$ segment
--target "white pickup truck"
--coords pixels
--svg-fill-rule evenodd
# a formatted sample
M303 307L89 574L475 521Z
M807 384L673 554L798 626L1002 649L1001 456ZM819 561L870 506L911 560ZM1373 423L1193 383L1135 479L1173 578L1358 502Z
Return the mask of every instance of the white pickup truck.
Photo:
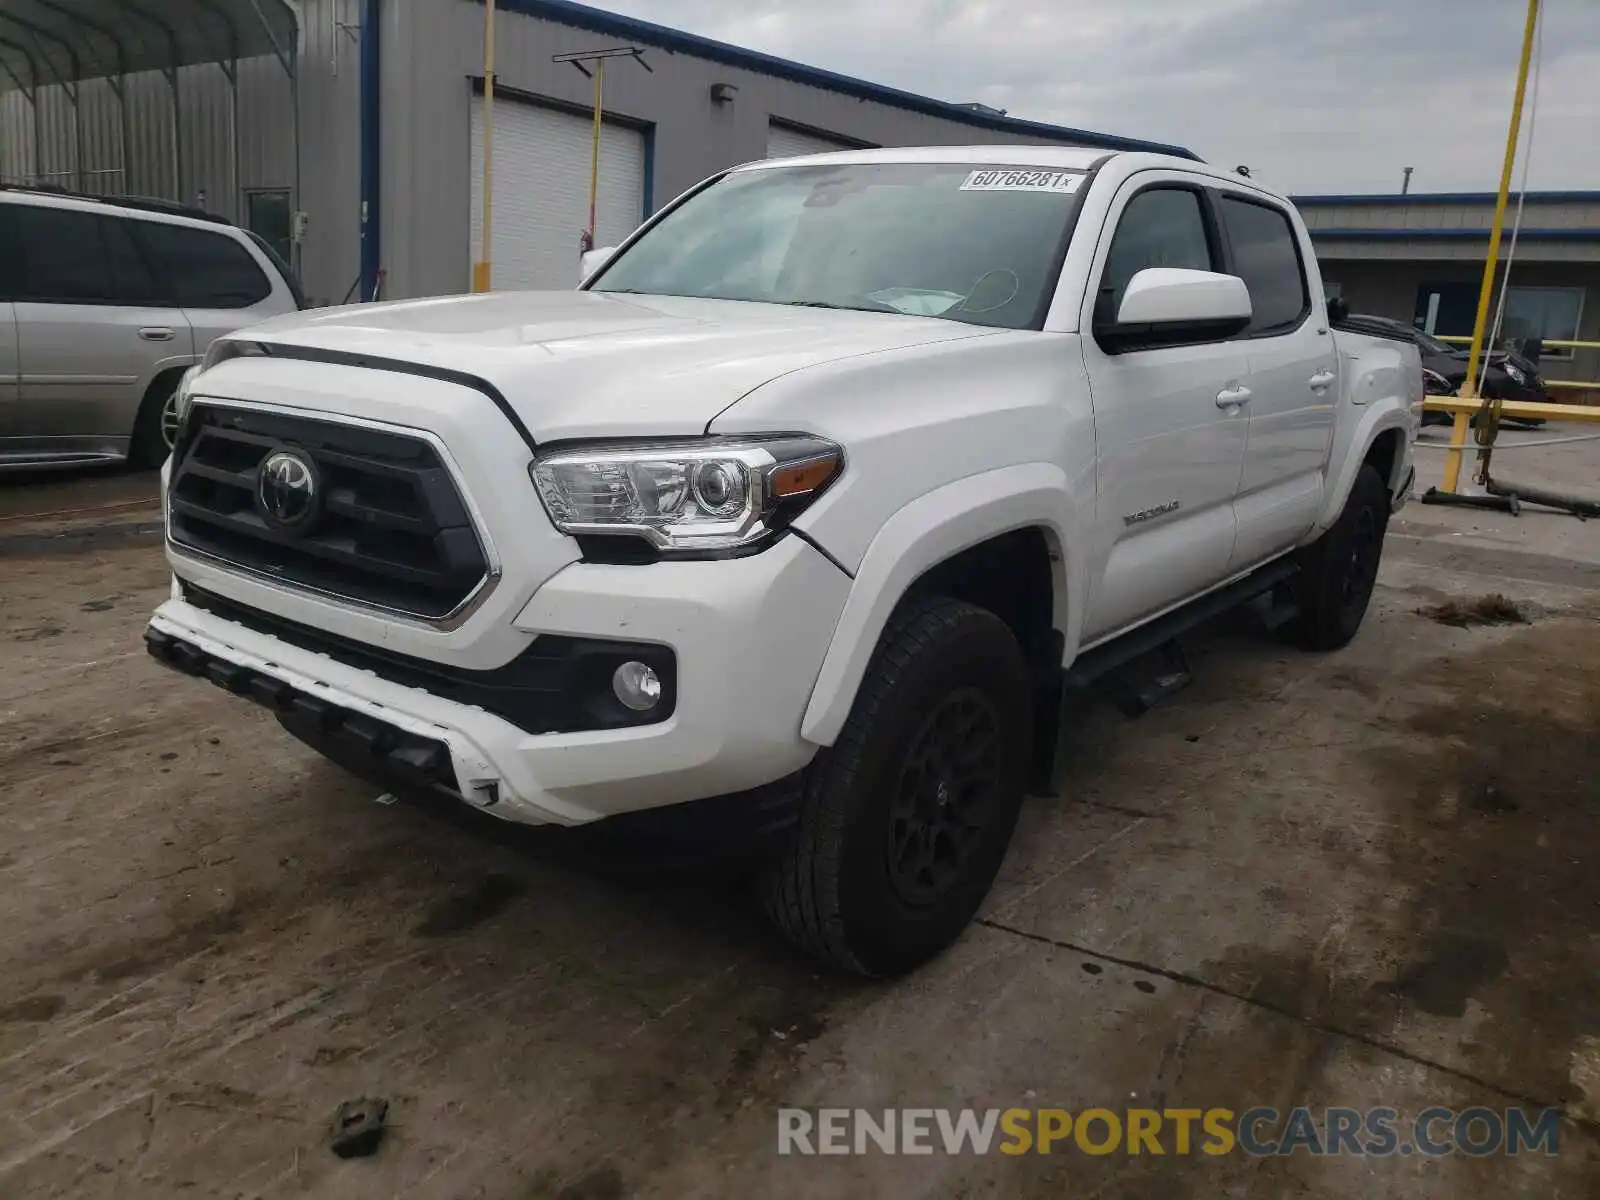
M291 732L355 771L425 787L514 822L639 822L672 845L683 829L766 834L761 890L777 927L801 948L850 972L900 973L949 944L972 917L999 870L1029 781L1049 768L1064 691L1089 669L1160 644L1192 619L1272 589L1308 648L1337 648L1354 636L1372 593L1387 518L1407 497L1424 383L1414 347L1330 330L1312 243L1291 204L1248 179L1176 157L1016 146L863 151L746 165L709 179L657 214L572 291L446 298L295 314L220 340L182 389L180 438L164 475L172 590L145 635L157 659L270 707Z

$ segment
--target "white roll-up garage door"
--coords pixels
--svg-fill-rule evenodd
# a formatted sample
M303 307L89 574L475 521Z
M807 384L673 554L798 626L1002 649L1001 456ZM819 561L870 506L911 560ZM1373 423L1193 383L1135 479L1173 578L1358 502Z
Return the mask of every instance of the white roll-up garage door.
M573 288L579 281L580 235L588 226L592 119L498 97L494 106L493 155L493 286L495 290ZM642 222L644 211L645 137L639 130L606 122L602 124L597 191L596 246L616 245ZM469 263L478 257L482 226L482 161L483 101L477 95L471 109L472 201Z
M859 146L842 141L835 141L821 135L801 131L772 122L769 126L766 158L782 158L855 149Z

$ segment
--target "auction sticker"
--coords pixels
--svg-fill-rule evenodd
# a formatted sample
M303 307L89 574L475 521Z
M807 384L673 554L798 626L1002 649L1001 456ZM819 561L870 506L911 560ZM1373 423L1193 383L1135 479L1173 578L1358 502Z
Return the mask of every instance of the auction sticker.
M1067 171L1005 168L1001 169L988 168L972 171L961 185L959 191L1009 191L1048 192L1069 194L1075 192L1085 177L1082 173Z

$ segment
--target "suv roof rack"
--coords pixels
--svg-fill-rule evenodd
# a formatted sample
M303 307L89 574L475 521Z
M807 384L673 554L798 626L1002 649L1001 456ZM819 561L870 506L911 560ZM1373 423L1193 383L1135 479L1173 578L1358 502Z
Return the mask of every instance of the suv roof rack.
M233 225L231 221L221 215L179 202L150 197L93 194L52 185L0 184L0 192L16 192L96 202L119 207L197 219L219 224Z

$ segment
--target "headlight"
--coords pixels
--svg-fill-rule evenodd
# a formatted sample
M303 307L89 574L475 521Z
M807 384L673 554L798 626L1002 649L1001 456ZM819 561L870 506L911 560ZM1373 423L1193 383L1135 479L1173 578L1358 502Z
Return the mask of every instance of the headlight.
M211 343L200 365L200 370L204 371L236 357L264 356L270 354L270 348L263 343L233 338L219 338Z
M192 405L193 381L202 368L191 366L181 376L176 388L174 398L174 407L178 430L182 430L187 422Z
M179 429L185 426L192 406L195 381L199 375L223 362L240 357L264 356L270 353L269 347L262 343L237 339L219 338L211 343L199 365L188 369L180 379L175 396L175 411Z
M542 454L529 469L553 525L567 534L625 534L644 538L659 551L678 554L728 550L753 545L785 525L819 495L843 468L842 450L831 442L799 434L751 438L706 438L669 442L604 445Z
M1517 367L1509 363L1504 363L1502 368L1507 376L1519 385L1525 385L1527 380L1525 373Z

